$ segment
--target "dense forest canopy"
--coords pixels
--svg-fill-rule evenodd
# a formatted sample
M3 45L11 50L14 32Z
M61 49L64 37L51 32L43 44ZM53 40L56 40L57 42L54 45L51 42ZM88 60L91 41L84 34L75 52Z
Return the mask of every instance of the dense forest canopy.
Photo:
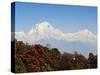
M87 58L83 55L78 53L78 52L75 51L72 55L72 53L64 52L65 53L60 53L60 51L56 48L49 48L47 44L47 46L43 46L39 44L29 45L28 43L24 43L21 41L17 41L16 38L13 42L12 40L12 44L15 44L15 70L17 73L28 72L36 72L51 71L66 70L82 69L95 68L97 68L97 55L94 55L94 54L90 52L88 58Z

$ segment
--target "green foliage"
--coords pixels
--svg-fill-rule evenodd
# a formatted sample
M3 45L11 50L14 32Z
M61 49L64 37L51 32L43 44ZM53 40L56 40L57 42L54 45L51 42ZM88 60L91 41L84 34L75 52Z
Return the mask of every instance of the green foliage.
M89 53L88 62L89 60L89 68L97 68L97 55L93 55L93 53Z
M50 49L50 56L51 60L52 60L50 65L54 68L56 64L57 64L60 59L60 53L57 48L54 48Z
M20 58L16 58L15 61L15 72L20 73L26 72L26 68L24 64Z
M54 69L49 65L51 64L44 64L46 65L39 67L42 69L39 71L52 71Z

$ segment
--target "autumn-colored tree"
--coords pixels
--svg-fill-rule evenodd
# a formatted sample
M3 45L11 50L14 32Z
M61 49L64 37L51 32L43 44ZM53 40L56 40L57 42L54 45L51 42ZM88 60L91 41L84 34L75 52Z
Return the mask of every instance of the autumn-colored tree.
M16 39L15 43L15 46L16 54L23 54L23 52L27 51L32 50L32 46L27 43L26 44L22 42L24 41L18 41Z
M78 52L76 53L75 51L75 54L66 53L66 51L61 57L59 64L56 65L57 70L65 70L78 69L83 69L87 68L88 61L82 54L78 54Z
M32 48L32 50L30 50L23 52L22 56L23 54L22 58L23 62L24 62L27 69L27 72L33 72L42 71L45 70L43 71L48 70L46 71L52 70L51 65L50 67L49 61L53 59L49 59L51 58L47 55L49 55L49 51L48 48L44 47L40 45L34 45ZM46 53L47 53L47 54L46 55ZM19 55L18 54L18 56L19 56ZM45 68L45 69L44 70L44 68Z
M73 59L74 63L73 63L75 67L73 68L76 69L84 69L88 67L87 63L88 65L88 60L84 57L86 56L82 56L84 55L77 53L79 52L75 52L74 55L74 61Z
M15 53L16 51L15 56L15 63L16 61L15 66L16 66L15 68L16 72L33 72L48 71L61 70L65 70L80 69L92 68L96 68L97 66L97 55L95 55L92 53L90 53L88 59L84 56L76 51L73 54L71 53L64 52L63 54L61 53L60 52L57 48L51 48L49 44L47 46L43 46L39 44L31 45L27 43L21 42L23 41L17 41L16 38L12 44L16 43L15 44L15 51L16 49Z

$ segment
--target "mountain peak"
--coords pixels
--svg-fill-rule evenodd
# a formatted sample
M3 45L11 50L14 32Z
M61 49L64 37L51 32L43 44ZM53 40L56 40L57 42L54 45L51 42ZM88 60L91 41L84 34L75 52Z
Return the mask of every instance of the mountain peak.
M89 30L87 29L82 30L85 32L89 32Z
M42 22L35 25L37 27L49 27L50 26L49 22L45 21Z
M49 29L50 25L49 22L45 21L35 24L35 28L34 25L31 30L30 29L29 34L32 34L34 32L41 32L45 30L45 29Z
M39 24L41 25L48 25L50 24L46 21L44 21Z
M95 43L96 41L96 34L95 34L87 29L83 29L79 31L71 33L65 33L61 30L57 28L54 27L46 21L43 21L43 22L36 24L35 23L35 27L32 27L32 28L28 33L24 35L20 34L21 33L16 34L16 38L20 40L27 41L33 41L34 42L39 41L43 39L50 39L63 40L67 42L67 41L70 42L75 41L79 41L83 43L85 42L88 43Z
M42 21L44 22L39 23L34 26L36 27L32 29L36 31L35 32L45 33L45 31L49 30L52 26L51 27L51 23L50 25L47 21Z

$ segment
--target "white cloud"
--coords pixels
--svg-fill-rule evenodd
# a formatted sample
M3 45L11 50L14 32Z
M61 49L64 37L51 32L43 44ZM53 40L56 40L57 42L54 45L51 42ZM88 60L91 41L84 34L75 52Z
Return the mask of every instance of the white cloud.
M33 28L28 32L27 33L23 32L15 32L15 37L18 41L19 40L30 43L31 42L35 43L36 42L43 39L48 39L52 38L58 40L63 40L67 42L79 41L83 43L93 43L91 44L96 43L97 39L97 38L96 34L95 34L87 29L84 29L77 32L71 33L65 33L59 29L55 28L47 22L45 21L41 23L35 25L35 28Z

